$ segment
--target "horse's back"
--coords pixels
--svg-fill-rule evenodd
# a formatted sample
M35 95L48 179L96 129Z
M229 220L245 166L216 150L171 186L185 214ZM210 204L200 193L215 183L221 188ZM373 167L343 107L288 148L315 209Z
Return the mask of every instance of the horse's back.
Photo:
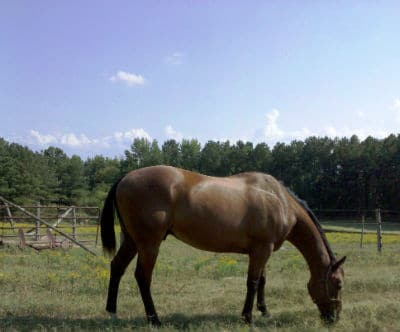
M204 250L246 252L253 241L280 243L283 235L287 232L287 209L282 201L279 191L281 186L274 178L258 173L251 173L225 178L210 177L176 168L167 166L154 166L133 171L125 176L121 181L117 189L117 203L124 225L131 237L136 241L150 237L158 239L165 237L168 233L173 234L179 239L191 245Z

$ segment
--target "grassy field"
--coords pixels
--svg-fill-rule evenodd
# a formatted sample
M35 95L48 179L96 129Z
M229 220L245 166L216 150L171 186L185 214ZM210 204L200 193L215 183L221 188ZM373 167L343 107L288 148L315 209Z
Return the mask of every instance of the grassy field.
M271 257L267 270L266 300L272 315L269 319L254 313L254 327L250 328L241 322L240 316L245 294L247 256L216 254L195 250L170 237L163 244L154 274L152 290L156 306L163 325L160 331L186 330L191 331L263 331L315 331L328 330L320 321L317 309L309 297L306 289L309 273L304 258L288 243ZM121 283L118 305L118 319L111 320L105 310L109 271L109 260L102 256L95 257L77 248L66 250L44 250L39 253L31 249L21 251L15 247L2 246L0 250L0 331L67 331L90 330L106 331L151 330L144 319L144 310L133 274L134 264L130 265ZM343 310L341 320L328 331L400 331L400 235L385 235L382 256L376 253L376 234L366 234L364 238L364 249L358 247L359 235L348 233L329 233L328 237L336 253L348 256L345 266L345 286L343 296Z

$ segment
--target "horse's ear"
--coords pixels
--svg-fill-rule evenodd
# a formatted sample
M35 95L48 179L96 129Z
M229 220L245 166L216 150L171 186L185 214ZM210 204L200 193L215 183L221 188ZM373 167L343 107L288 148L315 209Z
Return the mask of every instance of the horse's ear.
M346 260L346 256L345 256L340 259L340 260L333 264L332 269L332 271L336 271L345 261Z

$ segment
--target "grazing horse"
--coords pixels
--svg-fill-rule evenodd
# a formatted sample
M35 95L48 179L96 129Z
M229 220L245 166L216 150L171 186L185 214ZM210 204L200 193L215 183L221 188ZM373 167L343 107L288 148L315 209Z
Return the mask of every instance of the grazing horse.
M124 239L112 262L106 310L115 315L119 284L126 267L138 253L135 275L140 291L148 321L155 326L160 324L152 298L150 288L153 269L155 265L161 242L170 234L192 246L206 251L240 253L249 255L249 262L247 280L247 292L242 313L243 319L248 323L252 323L252 312L255 296L257 300L257 309L264 315L268 314L264 296L265 276L265 265L272 252L278 250L284 241L288 240L301 252L308 264L311 276L308 285L309 294L318 307L322 319L328 323L332 323L338 319L341 308L340 291L343 285L344 273L342 267L345 257L339 260L336 259L316 218L305 202L299 199L272 176L261 173L244 173L224 178L211 177L168 166L155 166L136 170L129 173L112 186L105 201L101 219L101 236L104 250L113 256L116 246L114 227L114 212L117 211Z

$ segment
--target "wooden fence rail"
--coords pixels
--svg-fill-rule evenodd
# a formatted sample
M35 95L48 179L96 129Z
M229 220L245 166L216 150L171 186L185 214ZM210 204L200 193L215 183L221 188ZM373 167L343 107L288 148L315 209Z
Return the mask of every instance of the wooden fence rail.
M5 204L0 206L6 209L7 216L2 217L10 222L10 228L15 232L15 225L17 220L25 220L29 219L35 221L35 227L29 227L29 230L24 234L23 228L19 228L18 233L23 232L23 243L25 240L25 236L33 236L37 242L40 240L40 229L43 224L47 229L46 236L52 238L48 234L50 229L67 239L73 243L94 255L98 254L92 249L88 247L80 241L77 240L77 225L78 217L76 213L76 209L89 210L95 210L98 214L95 216L88 216L84 218L87 220L96 220L97 227L96 236L96 243L97 245L98 231L98 227L99 213L98 208L92 207L80 207L74 206L61 209L58 207L50 207L59 210L64 210L63 214L57 218L57 219L54 223L50 223L48 217L42 216L42 210L46 206L34 205L27 207L23 207L13 203L0 195L0 200ZM61 230L60 224L71 212L72 214L71 218L72 222L71 229L72 227L72 234L69 234ZM10 207L18 211L23 215L20 216L12 215L11 212ZM36 214L27 210L28 207L36 210ZM2 230L6 229L2 226Z

